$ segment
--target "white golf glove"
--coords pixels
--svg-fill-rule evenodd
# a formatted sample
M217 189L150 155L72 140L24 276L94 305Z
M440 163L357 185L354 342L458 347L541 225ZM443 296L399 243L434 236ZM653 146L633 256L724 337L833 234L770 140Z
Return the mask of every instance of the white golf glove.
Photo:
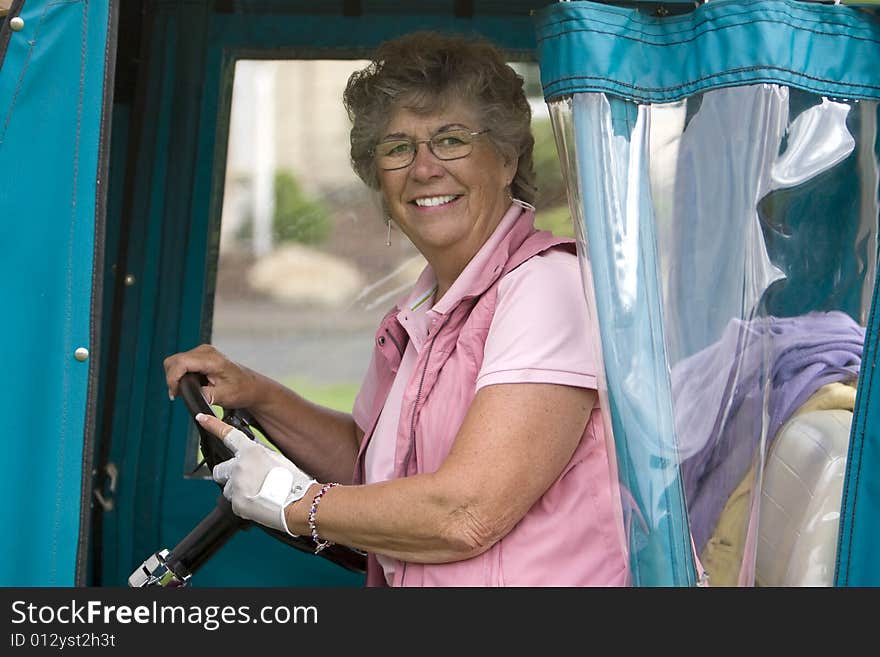
M213 480L224 485L223 496L230 501L234 513L242 518L253 520L261 524L294 536L287 527L284 512L286 506L304 496L309 487L316 481L279 453L251 440L236 428L223 437L223 442L233 451L234 457L215 466L212 472Z

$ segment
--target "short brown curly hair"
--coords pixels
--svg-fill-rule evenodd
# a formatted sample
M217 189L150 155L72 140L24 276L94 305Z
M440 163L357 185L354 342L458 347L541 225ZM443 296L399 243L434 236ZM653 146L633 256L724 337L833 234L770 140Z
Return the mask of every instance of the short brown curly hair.
M378 178L372 153L394 109L400 105L417 112L434 112L453 100L465 101L474 107L481 117L481 129L489 129L488 137L502 157L517 160L517 170L510 190L514 197L530 203L534 202L536 194L533 154L534 140L531 130L531 109L523 89L523 80L506 62L500 49L486 39L431 32L415 32L380 44L370 65L350 75L342 100L352 123L350 137L352 166L360 178L372 189L379 189Z

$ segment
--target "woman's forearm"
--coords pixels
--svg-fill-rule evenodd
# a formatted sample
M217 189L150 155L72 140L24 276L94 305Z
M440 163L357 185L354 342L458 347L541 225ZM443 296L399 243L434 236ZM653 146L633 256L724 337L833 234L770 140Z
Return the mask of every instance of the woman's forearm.
M476 556L500 539L510 527L499 524L493 528L480 521L476 501L466 494L446 495L443 485L433 475L423 474L400 479L360 486L342 486L329 489L323 497L315 514L320 538L405 561L428 563L450 562ZM286 508L287 525L292 533L309 535L308 516L313 499L321 484L314 484L301 500Z
M577 448L596 400L596 391L561 385L520 383L487 386L478 392L446 458L436 471L360 486L341 486L328 489L315 513L320 538L411 562L438 563L461 560L479 555L504 537L525 515L558 478ZM286 507L287 525L293 533L308 534L308 513L318 488L314 484L304 498Z

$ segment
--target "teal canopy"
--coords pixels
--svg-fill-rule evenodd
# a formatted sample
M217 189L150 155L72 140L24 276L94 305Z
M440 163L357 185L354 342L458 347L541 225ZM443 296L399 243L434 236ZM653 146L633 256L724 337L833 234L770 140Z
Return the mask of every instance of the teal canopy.
M880 20L865 11L841 5L832 6L788 0L714 0L688 14L663 18L636 10L587 2L567 2L549 6L540 11L536 20L537 41L545 99L549 100L579 92L604 92L637 102L654 103L669 102L711 89L764 82L782 84L825 96L852 99L877 99L880 95L880 66L876 65L880 40Z

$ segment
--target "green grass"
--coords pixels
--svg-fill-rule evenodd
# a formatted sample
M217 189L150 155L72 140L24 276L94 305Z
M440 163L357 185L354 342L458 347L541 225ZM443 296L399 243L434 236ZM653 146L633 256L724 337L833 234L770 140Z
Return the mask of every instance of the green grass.
M359 386L359 383L333 384L318 384L299 378L292 377L279 380L285 385L310 401L335 410L351 413Z

